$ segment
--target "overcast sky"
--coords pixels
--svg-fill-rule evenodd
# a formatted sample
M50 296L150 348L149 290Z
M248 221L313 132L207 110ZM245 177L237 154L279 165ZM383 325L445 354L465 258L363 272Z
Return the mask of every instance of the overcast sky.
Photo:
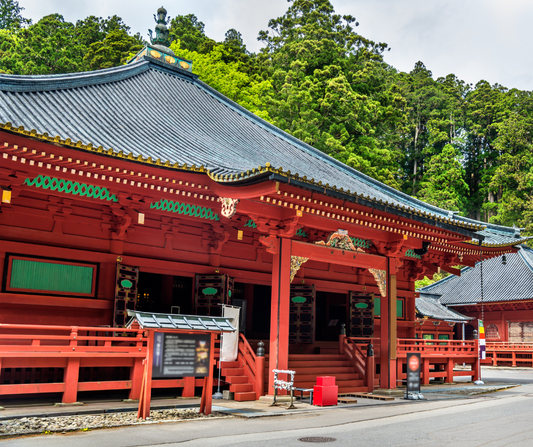
M453 73L459 78L474 84L482 79L511 88L533 90L533 59L531 55L533 8L533 0L331 0L337 13L354 15L360 24L357 31L362 35L373 40L388 43L392 50L386 54L386 62L403 71L410 71L419 59L433 72L435 78ZM153 14L163 4L171 16L193 13L205 24L206 34L216 40L223 40L225 32L232 27L240 31L249 50L256 51L262 46L256 39L259 31L267 29L269 19L283 15L289 5L286 0L95 0L19 0L20 6L24 7L23 15L37 21L45 15L53 13L62 14L66 20L74 22L90 15L106 17L116 14L121 17L134 33L139 32L146 38L147 30L154 27Z

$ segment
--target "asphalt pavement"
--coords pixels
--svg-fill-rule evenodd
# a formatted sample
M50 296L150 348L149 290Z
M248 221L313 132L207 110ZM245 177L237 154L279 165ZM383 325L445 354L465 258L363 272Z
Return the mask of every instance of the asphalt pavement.
M0 440L0 445L32 447L101 446L126 447L137 446L252 446L256 444L267 446L301 446L307 443L304 438L333 438L333 441L310 439L314 443L325 443L329 445L402 446L406 445L435 446L533 445L533 370L484 368L482 374L486 386L478 387L470 383L459 382L454 385L443 384L423 388L425 401L407 401L399 398L392 402L372 401L360 398L356 404L319 408L298 403L298 411L287 410L282 407L257 407L257 403L252 404L241 413L259 413L261 417L251 417L238 413L239 407L234 403L215 401L215 410L228 412L238 417L152 424L63 434L41 435ZM468 390L476 389L482 391L498 388L503 390L479 395L470 395ZM523 386L501 389L517 383Z

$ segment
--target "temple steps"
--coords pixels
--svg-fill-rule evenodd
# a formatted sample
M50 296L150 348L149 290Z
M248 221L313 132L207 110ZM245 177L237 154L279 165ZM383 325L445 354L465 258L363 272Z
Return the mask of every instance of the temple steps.
M221 376L224 377L225 382L229 383L230 385L229 391L234 393L234 401L256 401L256 395L253 384L250 383L248 376L246 376L242 367L242 362L238 361L232 361L230 362L219 362L221 369Z
M344 355L336 354L316 354L312 355L304 354L295 354L289 356L289 369L296 371L295 380L295 386L299 388L313 388L317 381L317 377L324 376L334 376L339 393L367 392L364 380L356 370L350 361Z

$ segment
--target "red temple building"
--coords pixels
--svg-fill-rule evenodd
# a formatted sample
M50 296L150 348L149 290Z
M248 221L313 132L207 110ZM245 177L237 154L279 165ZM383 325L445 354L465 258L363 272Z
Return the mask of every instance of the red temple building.
M457 274L451 266L458 264L474 267L481 253L485 260L518 252L516 246L524 241L510 228L487 225L423 203L358 172L255 116L202 82L192 71L192 62L178 58L164 45L149 45L127 65L93 72L43 76L0 75L0 187L3 195L0 210L0 323L20 334L67 326L98 330L126 325L128 309L164 313L220 315L221 303L239 305L242 310L240 363L224 367L223 374L240 400L271 392L272 373L267 388L256 388L255 348L263 339L267 353L266 370L295 368L297 384L308 388L319 374L335 375L341 391L396 388L409 340L416 339L415 281L440 269ZM0 386L16 386L7 369L49 364L10 356L1 365ZM374 371L365 371L366 344L373 341L377 364ZM476 356L462 347L455 360L473 362ZM96 380L80 383L78 390L100 390ZM97 364L78 358L71 370ZM133 389L131 375L119 386ZM36 391L8 388L0 393ZM124 360L125 374L136 369ZM0 339L3 346L11 343L8 336ZM365 373L373 383L363 386ZM70 358L54 364L60 369ZM195 384L184 384L187 394ZM23 383L33 381L29 372ZM46 344L32 339L35 346Z
M533 366L533 250L523 244L517 253L508 254L503 258L492 258L483 262L483 296L481 292L481 265L478 261L475 267L467 267L461 270L461 276L452 276L420 289L420 298L417 298L417 308L420 301L433 303L451 314L463 315L470 319L462 329L459 324L455 334L456 339L473 339L478 319L484 320L485 334L487 345L487 361L494 364L518 366Z

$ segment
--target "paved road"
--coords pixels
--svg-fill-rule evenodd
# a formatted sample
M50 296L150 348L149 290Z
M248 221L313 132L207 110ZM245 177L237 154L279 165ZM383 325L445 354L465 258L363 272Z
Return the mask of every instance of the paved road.
M250 446L297 446L314 445L300 442L298 438L314 436L337 438L335 442L324 444L330 446L469 446L533 446L533 371L495 371L487 370L484 377L496 375L499 381L507 380L527 384L519 387L473 398L452 399L371 406L359 405L311 414L288 417L275 417L255 419L217 419L121 428L63 435L52 435L8 440L0 442L0 446L49 447L104 447L108 446L119 447L146 446L161 447L184 446L198 447L223 446L241 447Z

